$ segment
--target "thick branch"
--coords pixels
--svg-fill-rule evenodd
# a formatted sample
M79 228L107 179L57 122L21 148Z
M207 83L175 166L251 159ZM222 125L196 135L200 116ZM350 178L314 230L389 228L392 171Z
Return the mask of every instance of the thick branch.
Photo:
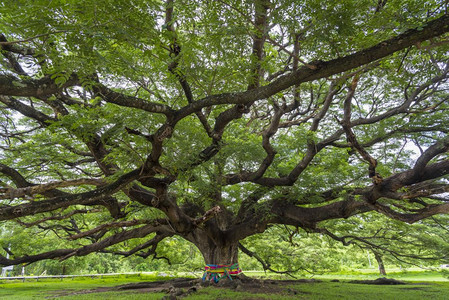
M10 96L36 97L37 98L57 93L63 91L65 88L79 84L76 76L71 76L64 84L60 85L54 83L50 76L46 76L42 78L37 80L31 79L25 79L21 80L13 76L9 75L0 75L0 95Z
M99 179L93 179L86 178L82 179L78 179L63 181L59 181L53 182L37 185L33 185L25 187L19 188L13 189L15 188L0 188L0 199L12 199L21 197L26 196L32 196L36 194L42 194L47 191L52 190L58 188L75 186L86 185L104 185L106 181Z
M137 108L149 112L156 113L160 113L166 115L167 117L172 115L173 113L172 109L166 105L152 102L142 99L117 92L101 84L97 84L92 88L96 94L101 97L107 102L126 107Z
M317 207L300 207L293 205L281 200L274 201L271 210L276 215L274 223L298 226L305 228L315 228L316 224L317 223L325 220L347 218L353 215L373 210L373 207L364 201L359 201L352 199L348 199Z
M123 231L114 235L92 244L76 249L61 249L47 252L36 255L27 255L12 259L8 259L0 255L0 265L8 266L9 265L15 265L25 263L30 263L45 259L52 259L59 258L63 260L73 256L84 256L90 253L99 251L113 245L123 242L123 241L135 238L142 238L152 233L163 230L169 230L169 228L154 227L153 225L147 225L127 231Z
M27 187L31 185L33 185L25 179L19 172L8 166L1 163L0 164L0 172L4 174L9 177L13 181L16 186L20 188L25 187Z
M11 97L1 96L0 94L0 102L4 103L6 105L10 108L26 116L35 120L44 126L48 126L50 122L56 121L57 120L39 111L34 108L23 103Z
M30 203L13 206L4 206L0 207L0 220L9 220L25 216L54 210L60 208L78 204L87 204L105 197L114 193L137 178L141 170L137 169L121 176L119 179L112 183L98 188L92 191L76 194L64 195L47 200L37 201Z

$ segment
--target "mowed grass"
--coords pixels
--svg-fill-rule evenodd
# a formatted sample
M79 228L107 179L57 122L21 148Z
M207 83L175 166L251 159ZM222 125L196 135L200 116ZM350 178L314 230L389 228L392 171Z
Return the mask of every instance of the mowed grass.
M445 300L449 299L449 283L434 283L424 285L420 284L389 286L385 286L358 284L343 282L336 283L327 281L313 283L302 283L292 285L283 292L279 294L271 294L239 292L228 290L209 288L204 289L183 299L198 300L220 299L224 300L265 299L288 300L299 299L321 299L325 300L334 299L346 299L350 300L359 299L411 300L418 299L438 299Z
M161 280L170 280L170 277L163 277L139 275L123 275L100 278L83 277L74 279L66 278L62 280L58 279L40 279L37 282L35 279L24 282L18 281L0 281L0 299L22 300L23 299L57 299L61 298L66 299L98 299L98 293L89 294L75 295L73 297L63 296L63 294L70 294L85 290L90 290L103 287L111 287L124 284L137 282ZM101 294L101 299L119 299L111 294L121 294L106 292ZM127 297L122 299L154 299L147 296L146 298L131 298ZM155 295L155 299L160 299L164 294ZM97 294L96 298L93 297ZM133 294L129 292L127 294Z
M210 287L201 289L197 292L182 299L230 299L234 300L243 299L374 299L403 299L407 300L420 299L449 299L449 281L437 272L410 272L406 273L397 273L387 277L409 281L407 285L382 286L350 283L347 281L355 279L374 279L380 277L375 274L337 274L321 276L322 282L306 283L297 283L282 287L281 293L272 294L270 288L265 288L259 293L255 293ZM44 280L23 282L16 282L0 281L0 299L24 300L31 299L62 299L66 300L79 299L93 300L100 299L128 299L132 300L149 299L160 299L166 294L162 293L147 293L137 290L77 294L84 290L90 290L102 287L110 287L128 283L159 280L163 279L155 276L122 275L110 278L84 278L57 280ZM330 279L339 279L341 282L331 282Z

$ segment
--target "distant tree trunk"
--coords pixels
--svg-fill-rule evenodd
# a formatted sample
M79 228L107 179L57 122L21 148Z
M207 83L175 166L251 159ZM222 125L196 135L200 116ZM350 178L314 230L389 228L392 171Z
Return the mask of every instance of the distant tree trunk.
M386 272L382 257L380 254L374 251L373 251L376 261L377 261L380 275L387 275Z

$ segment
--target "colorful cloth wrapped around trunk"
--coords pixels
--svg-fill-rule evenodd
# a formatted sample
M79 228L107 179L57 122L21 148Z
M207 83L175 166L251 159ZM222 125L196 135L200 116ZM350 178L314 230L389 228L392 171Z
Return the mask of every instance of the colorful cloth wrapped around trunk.
M238 262L234 264L228 265L221 265L207 264L205 268L205 272L202 279L203 279L203 281L209 280L207 281L212 281L216 283L218 283L220 279L224 278L228 278L232 280L231 274L233 276L237 275L243 271L239 268Z

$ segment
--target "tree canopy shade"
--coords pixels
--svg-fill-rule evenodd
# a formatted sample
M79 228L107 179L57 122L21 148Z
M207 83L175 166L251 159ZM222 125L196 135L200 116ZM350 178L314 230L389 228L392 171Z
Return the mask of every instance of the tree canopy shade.
M383 0L312 0L128 1L38 0L34 1L0 1L0 41L1 51L0 96L1 112L0 215L3 247L7 248L9 237L19 225L30 232L30 239L49 232L67 240L51 250L30 249L10 250L10 259L0 255L0 265L29 263L45 259L63 259L99 252L157 257L157 243L176 235L194 244L203 255L206 264L237 264L239 247L249 255L255 255L240 242L278 223L329 236L344 243L360 243L371 249L400 256L402 249L391 240L407 245L417 233L399 238L390 231L411 232L403 223L419 225L424 239L433 224L439 224L441 230L449 230L439 216L448 213L449 137L448 91L449 53L449 15L443 1Z

